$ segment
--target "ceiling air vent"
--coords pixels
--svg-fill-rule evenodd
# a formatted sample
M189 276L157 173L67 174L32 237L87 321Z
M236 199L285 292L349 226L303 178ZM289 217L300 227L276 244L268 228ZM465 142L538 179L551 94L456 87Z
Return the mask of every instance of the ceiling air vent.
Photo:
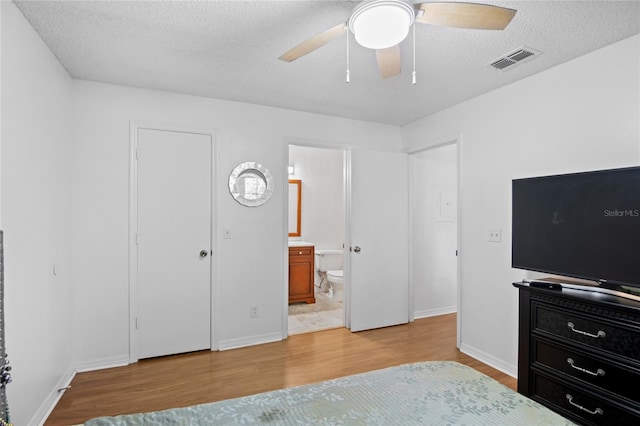
M502 56L488 64L496 70L503 70L508 69L512 67L533 57L541 54L541 52L535 50L528 47L523 46Z

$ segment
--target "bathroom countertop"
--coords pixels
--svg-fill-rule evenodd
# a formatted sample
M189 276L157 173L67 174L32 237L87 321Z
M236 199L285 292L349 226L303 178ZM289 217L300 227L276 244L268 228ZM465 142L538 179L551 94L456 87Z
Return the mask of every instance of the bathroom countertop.
M314 246L314 244L309 242L301 241L298 240L288 241L288 246L291 247L311 246Z

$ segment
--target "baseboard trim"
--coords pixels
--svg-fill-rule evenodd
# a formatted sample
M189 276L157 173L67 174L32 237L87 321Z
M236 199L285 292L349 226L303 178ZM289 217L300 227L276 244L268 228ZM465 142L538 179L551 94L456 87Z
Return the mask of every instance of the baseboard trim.
M495 357L485 352L471 346L467 345L463 343L460 347L460 351L492 367L514 378L517 378L517 366L507 363L502 360Z
M42 426L57 404L64 393L64 389L68 387L75 376L76 372L72 367L64 373L46 398L42 403L31 419L28 424Z
M77 364L74 368L67 370L59 380L33 416L28 424L42 426L56 406L67 387L69 387L73 379L77 373L82 372L99 370L109 368L117 367L130 364L128 356L118 356L91 361Z
M414 314L414 318L417 319L425 318L442 315L449 314L457 312L457 306L453 305L453 306L444 307L432 309L417 311Z
M284 340L281 333L276 332L260 335L250 336L234 339L228 339L219 341L218 347L220 351L234 349L262 344L275 342Z
M130 364L128 355L119 355L121 356L116 356L78 363L76 364L75 371L78 372L84 372L100 370L104 369L124 366Z

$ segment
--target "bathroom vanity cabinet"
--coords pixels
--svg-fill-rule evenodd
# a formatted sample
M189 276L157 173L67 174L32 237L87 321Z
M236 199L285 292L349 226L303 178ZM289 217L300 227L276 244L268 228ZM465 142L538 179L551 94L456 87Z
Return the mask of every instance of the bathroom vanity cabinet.
M314 286L315 267L314 262L314 246L297 246L295 247L289 247L289 304L302 302L309 303L315 303Z

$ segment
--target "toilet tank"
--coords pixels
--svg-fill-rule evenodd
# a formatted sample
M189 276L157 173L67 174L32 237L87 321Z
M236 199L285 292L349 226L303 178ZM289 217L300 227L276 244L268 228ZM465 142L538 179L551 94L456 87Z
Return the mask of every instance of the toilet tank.
M317 270L323 272L334 270L343 270L343 251L340 249L319 249L315 251L315 265Z

